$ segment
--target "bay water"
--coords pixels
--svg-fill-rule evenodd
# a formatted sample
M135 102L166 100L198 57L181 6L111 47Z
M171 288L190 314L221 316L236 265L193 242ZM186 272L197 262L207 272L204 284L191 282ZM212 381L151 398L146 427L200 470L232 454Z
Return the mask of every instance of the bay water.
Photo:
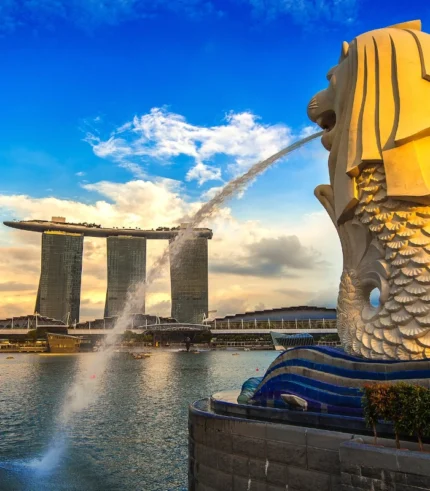
M136 360L126 353L115 353L103 376L99 397L83 411L76 414L67 439L52 443L56 433L56 421L71 383L94 362L98 353L86 353L66 355L13 354L14 359L7 359L7 354L0 354L0 491L174 491L187 489L188 422L188 405L195 400L207 397L220 390L239 389L246 378L262 375L278 353L273 351L241 352L238 356L232 351L208 351L197 354L172 351L154 350L150 358Z

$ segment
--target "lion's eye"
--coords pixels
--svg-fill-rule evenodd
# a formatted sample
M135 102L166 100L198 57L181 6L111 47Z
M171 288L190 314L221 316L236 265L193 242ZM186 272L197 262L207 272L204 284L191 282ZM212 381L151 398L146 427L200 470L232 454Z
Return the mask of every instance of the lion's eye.
M331 68L333 69L330 69L328 73L326 75L327 80L330 82L333 77L335 68Z

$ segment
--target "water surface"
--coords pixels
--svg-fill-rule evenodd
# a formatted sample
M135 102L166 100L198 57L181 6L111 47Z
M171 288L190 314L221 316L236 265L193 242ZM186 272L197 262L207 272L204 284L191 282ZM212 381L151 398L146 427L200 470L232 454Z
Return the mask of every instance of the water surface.
M187 415L189 403L223 389L238 389L246 378L262 374L276 356L276 352L240 352L240 356L233 356L231 351L221 352L208 351L198 354L156 351L149 359L135 360L125 354L116 353L104 376L99 399L73 421L66 442L61 442L46 455L56 431L56 419L68 387L79 369L97 354L51 355L14 354L14 360L6 360L6 354L0 354L0 491L116 491L121 490L164 491L187 490ZM47 465L36 465L43 456ZM63 444L67 446L63 453L58 450Z

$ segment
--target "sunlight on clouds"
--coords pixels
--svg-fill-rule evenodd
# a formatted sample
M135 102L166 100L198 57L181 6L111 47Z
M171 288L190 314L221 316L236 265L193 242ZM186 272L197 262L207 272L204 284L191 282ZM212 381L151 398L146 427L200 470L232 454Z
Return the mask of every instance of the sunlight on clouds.
M209 243L209 276L210 308L218 310L219 315L255 308L258 303L264 303L268 308L298 304L293 291L301 290L300 304L316 298L326 302L335 296L331 289L326 295L327 285L336 284L340 271L340 253L336 235L328 232L331 223L324 212L296 217L294 224L288 216L280 223L236 219L226 206L208 223L203 224L214 229L214 237ZM137 226L141 228L155 228L160 225L173 226L187 213L191 213L199 206L199 202L186 202L179 196L180 182L160 179L159 182L133 181L124 184L104 181L85 186L87 190L95 191L111 202L101 199L90 205L79 202L50 198L37 199L26 196L0 196L0 209L7 208L20 218L49 218L53 215L65 216L69 221L87 221L113 226ZM3 273L2 282L8 283L13 291L3 293L0 299L0 316L33 312L40 270L40 234L5 229L0 254L0 263ZM85 238L84 247L81 319L91 319L102 316L106 289L106 241L101 239ZM170 284L168 269L148 290L147 312L166 316L170 310ZM147 269L168 244L164 241L147 241ZM281 252L292 236L296 236L300 251L289 259ZM308 254L314 254L320 266L312 269L303 263ZM267 275L265 269L269 265L269 271L280 270L280 275ZM215 266L224 263L226 267L217 272ZM243 269L234 267L234 261L238 261ZM19 283L26 286L18 291Z
M209 188L209 189L202 193L201 198L204 201L208 201L212 199L219 193L220 193L224 186L216 186Z
M187 172L186 176L186 180L189 181L196 180L200 186L207 181L214 180L221 180L221 169L201 163L199 163Z
M229 113L221 125L204 127L191 124L182 116L155 107L148 113L122 125L104 141L96 130L85 138L98 157L112 160L131 171L138 179L123 183L108 181L82 183L83 196L78 200L0 194L0 209L4 214L21 219L48 219L52 216L65 216L68 221L98 223L106 227L154 229L160 226L175 226L188 220L206 200L213 198L224 187L217 185L203 191L200 197L186 188L187 182L195 180L199 185L209 181L222 181L245 171L253 164L271 155L295 139L313 133L316 129L311 125L295 132L285 125L266 125L250 112ZM318 180L327 178L326 164L327 155L320 145L312 145L297 152L293 165L283 170L283 177L296 185L285 192L280 202L276 218L270 210L262 221L252 220L252 185L247 186L251 209L240 220L226 204L218 209L215 217L200 225L212 228L215 236L209 242L209 301L211 310L217 310L219 315L254 309L262 303L268 308L319 302L323 305L333 303L340 270L341 254L337 236L327 214L315 203L315 213L299 212L303 192L312 197L309 173ZM0 263L3 275L0 284L0 316L32 312L40 273L40 234L4 229L0 241ZM106 290L106 240L86 237L84 244L81 319L92 319L103 315ZM147 296L147 312L160 315L170 315L170 280L167 268L150 287ZM152 171L150 180L146 175L145 159L171 165L181 156L193 161L184 172L183 181L159 177ZM167 245L167 241L147 241L147 271ZM85 202L86 191L96 195L95 202Z
M225 123L217 126L207 127L192 125L181 115L169 112L164 108L153 108L148 114L138 117L120 127L106 141L93 133L87 133L85 139L92 147L95 154L102 158L109 158L125 168L131 159L141 159L141 165L149 165L149 158L154 164L154 159L160 164L172 163L176 157L185 156L193 159L194 164L186 173L186 181L196 180L199 185L211 180L222 180L222 173L229 179L247 170L251 165L272 155L292 142L293 136L291 129L284 124L266 125L258 122L258 117L249 112L228 114L225 119ZM227 163L218 167L206 163L218 156L227 156Z

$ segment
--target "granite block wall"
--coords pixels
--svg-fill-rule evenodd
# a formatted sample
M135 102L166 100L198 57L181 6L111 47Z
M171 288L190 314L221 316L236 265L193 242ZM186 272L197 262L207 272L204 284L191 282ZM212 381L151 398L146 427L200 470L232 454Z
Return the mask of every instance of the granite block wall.
M343 432L331 431L287 424L266 422L216 414L209 410L209 400L206 406L200 401L189 408L189 491L350 491L357 490L380 491L419 491L430 490L430 453L417 451L416 442L401 442L403 450L397 451L392 440L378 439L383 446L377 447L367 444L373 438Z
M374 491L421 491L430 489L430 454L426 452L420 452L405 450L396 450L392 448L376 447L351 441L340 445L341 479L342 486L341 491L365 490Z
M351 440L354 435L286 425L252 421L220 416L191 409L189 423L189 491L212 491L286 491L334 491L341 490L339 450L340 443Z

